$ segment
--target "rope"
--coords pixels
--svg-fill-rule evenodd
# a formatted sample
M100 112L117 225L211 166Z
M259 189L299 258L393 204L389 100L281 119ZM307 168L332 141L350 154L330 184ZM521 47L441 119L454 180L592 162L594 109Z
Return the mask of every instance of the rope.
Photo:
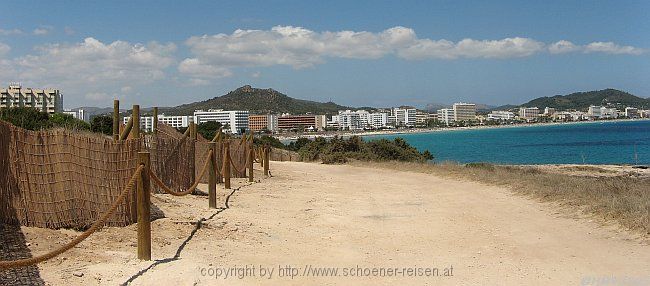
M130 192L135 184L137 179L141 174L144 167L143 165L139 165L133 175L116 200L111 206L108 211L101 216L90 228L68 243L57 249L51 252L35 257L10 261L0 261L0 270L4 270L13 268L29 266L43 262L59 255L69 250L87 238L96 231L103 227L105 223L114 213L125 198Z
M199 176L191 187L184 191L177 192L172 190L162 182L162 181L153 171L149 170L151 177L156 184L165 192L174 196L184 196L189 194L193 192L196 188L205 174L205 173L213 155L213 150L209 149L207 153L207 159L204 164Z
M234 161L233 161L230 153L227 154L231 164L237 173L242 173L242 172L234 163Z

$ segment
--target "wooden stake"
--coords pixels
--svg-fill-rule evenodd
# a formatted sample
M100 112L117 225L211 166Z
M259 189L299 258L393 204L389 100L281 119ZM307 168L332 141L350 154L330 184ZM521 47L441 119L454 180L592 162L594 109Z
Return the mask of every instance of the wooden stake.
M191 122L188 127L189 131L189 137L191 140L191 144L194 146L193 150L196 150L196 140L197 142L196 124L193 122ZM193 154L191 156L192 160L191 169L192 169L190 173L191 175L191 181L194 182L196 181L196 156L197 155Z
M267 145L268 146L264 146L264 160L263 158L264 164L264 172L265 176L269 176L269 169L270 151L270 147Z
M119 136L118 140L126 140L130 134L131 131L133 126L133 117L131 117L128 121L126 125Z
M231 174L230 175L231 166L229 153L230 153L229 141L224 141L223 144L223 166L224 184L226 189L231 189L231 184L230 180Z
M158 107L153 107L153 122L152 124L153 130L152 130L154 135L157 134L158 128Z
M210 160L209 169L208 188L209 186L208 192L209 208L217 208L216 188L217 180L216 170L217 166L216 162L217 142L212 142L208 144L211 151L212 149L212 155L207 159Z
M139 139L140 137L140 116L139 105L133 105L132 114L133 123L132 132L132 138L135 139Z
M113 117L113 140L118 141L120 136L119 129L120 125L119 118L119 100L115 99L117 100L114 100Z
M189 126L190 130L189 136L190 134L190 139L196 140L197 138L197 131L196 124L192 122Z
M248 162L247 160L249 173L248 176L248 180L249 182L253 182L254 180L254 171L253 167L254 155L254 147L252 143L252 141L249 145L248 156Z
M139 164L144 165L140 178L138 179L137 190L137 204L138 238L138 259L147 261L151 260L151 236L150 213L150 176L149 172L150 164L150 157L149 152L138 152Z

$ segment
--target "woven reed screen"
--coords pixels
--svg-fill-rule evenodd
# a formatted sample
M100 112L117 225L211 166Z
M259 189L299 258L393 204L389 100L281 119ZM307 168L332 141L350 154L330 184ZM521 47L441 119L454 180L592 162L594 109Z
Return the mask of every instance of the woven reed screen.
M94 222L104 211L108 209L132 175L137 165L137 153L141 143L139 139L114 142L106 137L90 134L85 134L64 130L28 131L0 121L0 170L2 178L0 182L0 221L7 223L18 223L28 226L56 228L85 228ZM124 226L135 220L135 211L134 207L135 192L129 197L106 224L114 226Z

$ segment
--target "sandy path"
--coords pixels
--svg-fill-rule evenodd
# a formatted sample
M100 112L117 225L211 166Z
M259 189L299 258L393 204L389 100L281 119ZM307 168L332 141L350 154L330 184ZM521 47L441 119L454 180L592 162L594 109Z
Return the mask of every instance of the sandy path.
M159 262L139 262L135 257L135 226L124 228L109 228L92 237L76 249L40 266L41 277L50 284L76 283L115 285L132 279L134 285L162 284L167 285L236 285L319 284L370 285L399 283L403 284L468 285L585 285L589 278L609 277L641 279L650 284L650 246L626 233L598 225L586 219L575 219L561 214L554 207L515 195L503 188L415 173L355 167L273 161L272 170L274 177L246 187L244 181L237 180L233 186L244 186L230 197L229 207L210 218L216 211L207 209L206 197L173 197L158 194L153 200L168 216L153 223L153 258ZM278 277L279 265L295 267L300 276L307 267L337 267L341 276L345 267L374 268L437 267L440 277L411 277L401 274L396 277ZM71 231L54 231L22 227L33 254L39 253L76 234ZM217 268L255 266L254 277L238 278L209 277ZM274 269L272 279L260 278L260 265ZM208 218L189 240L195 221L202 217ZM442 276L445 268L451 268L453 276Z

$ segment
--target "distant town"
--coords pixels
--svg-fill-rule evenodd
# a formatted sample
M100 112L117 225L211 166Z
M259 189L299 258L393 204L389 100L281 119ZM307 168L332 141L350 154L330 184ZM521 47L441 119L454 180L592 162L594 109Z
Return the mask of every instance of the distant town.
M435 112L429 112L406 106L368 110L341 110L336 114L254 114L247 110L225 110L221 109L195 110L193 114L181 115L158 115L158 121L176 128L187 128L191 122L198 124L214 121L222 124L226 133L239 134L250 132L274 134L293 133L314 133L328 131L351 131L396 130L400 129L459 127L495 125L508 125L553 122L588 121L598 120L650 118L650 111L631 106L617 107L615 103L604 106L589 106L587 111L571 110L559 110L549 107L519 107L507 110L478 111L475 103L458 102L453 104L451 108L440 109ZM23 88L20 84L12 83L5 89L0 89L0 108L13 107L32 107L50 113L63 113L87 122L91 120L90 115L82 107L73 111L63 109L63 97L58 89L41 89ZM145 131L152 131L154 118L150 116L140 116L140 127ZM128 122L129 116L123 118L124 123Z

